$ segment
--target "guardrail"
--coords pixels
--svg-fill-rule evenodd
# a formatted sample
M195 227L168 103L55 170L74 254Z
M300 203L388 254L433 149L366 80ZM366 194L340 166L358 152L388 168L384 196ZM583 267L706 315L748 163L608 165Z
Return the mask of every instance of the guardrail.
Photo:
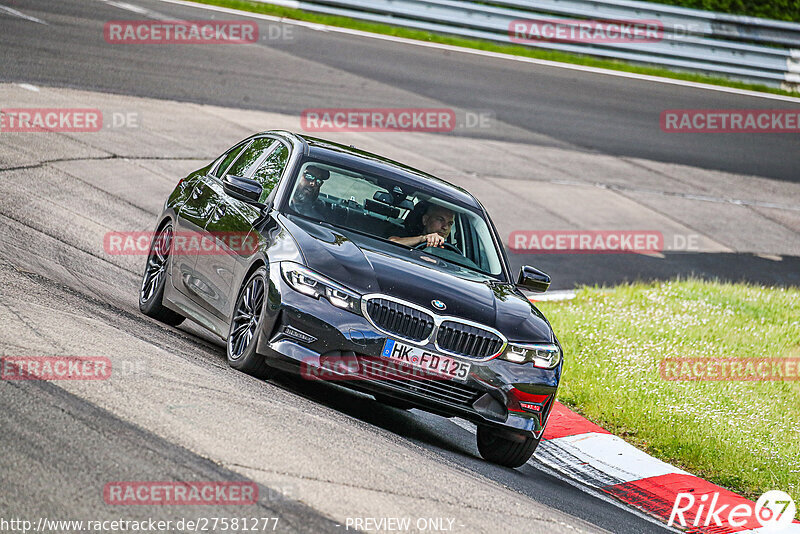
M466 37L474 38L659 66L675 70L697 72L792 90L800 90L800 24L796 23L725 14L632 0L495 0L490 3L480 3L464 0L325 0L305 1L283 0L257 0L314 12L347 17ZM630 21L652 21L659 26L660 38L637 42L611 41L598 42L528 39L515 38L512 23L524 20L539 27L547 23L555 23L565 28L578 27L590 20L608 23Z

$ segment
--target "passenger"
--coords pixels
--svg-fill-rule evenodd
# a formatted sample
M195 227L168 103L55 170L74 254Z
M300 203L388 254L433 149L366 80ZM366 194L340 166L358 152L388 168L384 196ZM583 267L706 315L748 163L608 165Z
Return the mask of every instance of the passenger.
M318 218L322 218L322 214L324 210L324 205L322 201L318 200L320 189L324 181L328 179L330 175L330 171L314 166L307 166L299 178L294 194L289 204L290 208L301 214Z
M407 237L392 236L389 239L394 242L407 246L413 247L426 242L428 247L442 247L451 230L454 220L454 211L439 205L430 203L427 208L421 219L421 231L408 228L409 232L414 234L419 233L419 235L411 235Z

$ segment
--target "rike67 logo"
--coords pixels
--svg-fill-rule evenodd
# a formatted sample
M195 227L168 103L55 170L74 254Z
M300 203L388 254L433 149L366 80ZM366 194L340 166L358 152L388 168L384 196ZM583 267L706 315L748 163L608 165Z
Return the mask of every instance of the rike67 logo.
M783 491L773 490L763 494L755 503L739 500L735 503L723 497L721 503L719 492L702 494L698 499L693 493L678 493L669 518L668 526L695 527L733 527L737 529L745 528L749 529L758 528L760 533L778 534L782 532L788 532L797 511L796 506L791 496Z

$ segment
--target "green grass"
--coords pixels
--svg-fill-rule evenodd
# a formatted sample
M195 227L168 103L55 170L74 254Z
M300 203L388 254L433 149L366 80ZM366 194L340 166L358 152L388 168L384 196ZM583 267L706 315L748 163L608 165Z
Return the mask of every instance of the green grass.
M668 357L800 357L800 290L687 280L658 283L626 285L613 288L583 288L573 301L539 303L550 320L565 349L565 373L559 393L560 400L648 453L697 475L753 499L769 489L780 489L800 500L800 381L747 382L743 381L708 382L664 381L659 374L659 362Z
M775 19L789 21L800 21L800 2L796 0L772 0L768 2L763 0L658 0L658 3L674 5L682 7L706 10L732 14Z
M787 91L762 85L746 83L719 77L713 77L700 74L673 71L662 68L636 65L621 61L601 59L587 56L533 48L519 45L496 43L496 42L464 38L343 17L312 13L296 9L245 0L190 0L195 2L280 17L342 27L422 41L430 42L519 56L655 76L723 86L798 97L797 93Z

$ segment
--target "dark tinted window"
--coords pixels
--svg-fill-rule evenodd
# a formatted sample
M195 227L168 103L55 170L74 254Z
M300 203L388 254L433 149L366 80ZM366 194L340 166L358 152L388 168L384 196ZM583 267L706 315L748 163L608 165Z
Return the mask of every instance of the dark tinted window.
M289 149L281 143L260 163L257 169L251 178L259 182L263 187L263 191L261 201L264 202L274 189L280 179L289 157Z
M396 178L371 174L326 162L306 161L300 167L290 196L289 209L299 215L321 220L344 229L391 241L406 249L420 249L399 253L418 259L425 255L429 263L437 257L440 261L431 264L452 271L467 273L471 271L493 276L502 276L502 257L493 240L489 225L483 213L470 206L460 205L439 196L435 190L419 190ZM444 239L446 246L425 248L423 236L438 232ZM404 244L405 238L420 238L413 244Z
M223 161L219 165L214 172L214 176L220 179L227 168L239 154L242 150L249 143L243 142L229 150L227 154L225 155Z
M264 152L276 141L270 138L257 138L242 153L231 167L225 174L248 177Z

